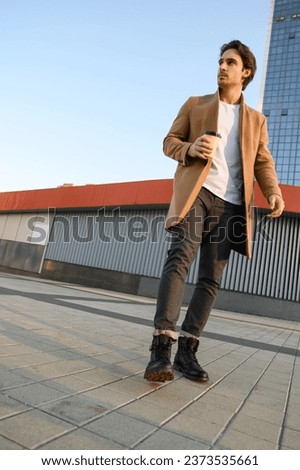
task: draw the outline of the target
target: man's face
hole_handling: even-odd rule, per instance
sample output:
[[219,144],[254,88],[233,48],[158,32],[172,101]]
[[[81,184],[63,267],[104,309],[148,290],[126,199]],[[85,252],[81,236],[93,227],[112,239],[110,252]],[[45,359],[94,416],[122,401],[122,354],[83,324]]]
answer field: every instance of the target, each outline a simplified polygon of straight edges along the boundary
[[245,69],[241,58],[238,52],[234,49],[227,49],[223,54],[219,60],[218,77],[218,86],[221,88],[235,87],[236,86],[242,87],[244,79],[252,72],[248,69]]

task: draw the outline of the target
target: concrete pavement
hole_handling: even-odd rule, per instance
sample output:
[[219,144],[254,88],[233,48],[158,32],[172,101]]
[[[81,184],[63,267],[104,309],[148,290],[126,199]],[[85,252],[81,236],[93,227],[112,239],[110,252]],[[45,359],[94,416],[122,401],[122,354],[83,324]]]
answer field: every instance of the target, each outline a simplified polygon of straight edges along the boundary
[[154,301],[151,299],[0,272],[0,449],[194,449],[300,449],[300,360],[299,353],[300,323],[214,310],[209,320],[202,338],[198,354],[199,362],[209,371],[210,381],[204,384],[191,382],[176,372],[175,381],[163,384],[147,383],[142,376],[149,357]]

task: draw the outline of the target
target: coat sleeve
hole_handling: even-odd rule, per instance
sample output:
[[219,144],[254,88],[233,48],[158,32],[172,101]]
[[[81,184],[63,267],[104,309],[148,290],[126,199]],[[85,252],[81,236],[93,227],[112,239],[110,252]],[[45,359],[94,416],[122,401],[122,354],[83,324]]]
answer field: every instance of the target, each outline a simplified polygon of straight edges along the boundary
[[264,117],[261,125],[259,142],[257,154],[254,167],[254,171],[255,177],[265,198],[268,199],[270,195],[275,194],[282,198],[282,194],[278,184],[278,180],[275,169],[275,164],[272,156],[268,148],[268,142],[269,142],[267,129],[266,118]]
[[190,130],[190,97],[182,106],[169,131],[163,142],[163,151],[165,155],[175,160],[179,163],[184,166],[190,165],[194,159],[187,155],[189,147],[193,144],[188,141]]

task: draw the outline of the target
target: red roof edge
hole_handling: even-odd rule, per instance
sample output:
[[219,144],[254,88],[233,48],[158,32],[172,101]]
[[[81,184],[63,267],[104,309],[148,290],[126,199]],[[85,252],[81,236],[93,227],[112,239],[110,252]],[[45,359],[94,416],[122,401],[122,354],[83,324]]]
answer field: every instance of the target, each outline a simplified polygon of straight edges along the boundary
[[[0,212],[8,212],[39,211],[51,209],[76,209],[127,206],[144,206],[167,205],[171,202],[173,179],[162,179],[160,180],[152,180],[106,184],[77,186],[63,186],[54,188],[6,192],[0,193]],[[300,186],[280,185],[286,205],[285,210],[289,212],[300,213]],[[261,208],[268,208],[268,205],[257,184],[255,184],[255,205]]]

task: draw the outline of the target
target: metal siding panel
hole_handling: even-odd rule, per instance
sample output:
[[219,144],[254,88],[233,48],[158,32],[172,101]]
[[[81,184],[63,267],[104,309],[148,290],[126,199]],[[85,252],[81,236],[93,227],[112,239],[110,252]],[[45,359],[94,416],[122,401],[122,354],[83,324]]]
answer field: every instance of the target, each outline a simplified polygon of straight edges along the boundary
[[4,232],[8,217],[8,215],[6,214],[1,214],[0,217],[0,239],[3,239],[3,232]]
[[272,248],[272,263],[271,276],[267,276],[269,283],[268,288],[267,295],[273,297],[279,297],[280,281],[280,269],[282,269],[284,257],[284,247],[282,243],[283,231],[283,220],[275,219],[273,226],[273,234],[274,240]]
[[239,259],[239,257],[237,253],[233,251],[230,256],[226,270],[227,280],[228,290],[237,290],[238,288],[237,282],[236,275],[238,271]]
[[[152,225],[152,229],[151,231],[152,237],[150,245],[151,249],[149,253],[149,261],[148,259],[149,267],[149,275],[152,277],[160,277],[170,244],[170,234],[161,227],[157,228]],[[165,211],[160,211],[156,217],[161,219],[162,215]]]
[[[293,218],[283,217],[279,219],[270,221],[267,232],[273,241],[268,241],[263,237],[263,233],[257,233],[253,251],[253,256],[252,260],[248,260],[237,253],[232,252],[227,266],[224,271],[221,284],[222,288],[235,291],[286,299],[287,300],[299,301],[299,246],[300,242],[299,237],[299,219]],[[261,223],[264,216],[258,213],[258,224]]]
[[293,277],[294,282],[295,286],[295,299],[296,301],[300,301],[300,235],[299,237],[300,231],[300,222],[298,219],[295,223],[297,222],[298,226],[296,230],[297,230],[297,234],[295,237],[296,242],[295,257],[296,257],[295,270]]
[[198,269],[200,257],[200,251],[202,250],[199,250],[194,261],[191,266],[188,274],[187,281],[189,283],[195,284],[197,282],[198,274]]
[[277,259],[276,265],[274,271],[274,277],[277,273],[276,281],[277,279],[277,283],[271,291],[271,295],[278,298],[282,298],[285,287],[289,282],[289,278],[288,274],[290,262],[289,253],[289,242],[288,244],[289,232],[288,222],[286,219],[282,219],[280,224],[278,226],[278,250],[275,256]]
[[9,214],[6,221],[2,235],[2,238],[6,240],[15,241],[19,228],[22,218],[22,214]]
[[300,300],[300,219],[290,219],[290,236],[288,242],[290,247],[289,256],[289,272],[288,281],[286,284],[286,288],[284,292],[284,296],[289,300],[293,300],[298,301]]
[[[266,269],[268,269],[270,262],[270,248],[269,241],[266,241],[260,230],[257,234],[257,239],[255,247],[256,249],[255,269],[253,271],[253,281],[252,288],[250,292],[256,294],[261,295],[266,288],[266,282],[267,276]],[[263,221],[264,217],[261,217],[259,221],[260,225]]]
[[241,286],[240,291],[242,291],[247,292],[249,288],[248,289],[249,280],[251,276],[251,270],[252,266],[251,261],[244,257],[240,256],[242,255],[238,255],[242,265],[242,271],[240,276],[237,270],[236,274],[238,278],[239,276],[240,278]]
[[[134,210],[117,213],[112,211],[83,213],[67,213],[56,215],[46,253],[46,258],[54,260],[152,277],[160,277],[169,246],[170,238],[163,227],[166,210]],[[269,221],[267,228],[267,232],[273,241],[267,241],[261,233],[257,233],[253,251],[253,259],[249,260],[235,252],[231,253],[229,261],[224,271],[221,282],[221,288],[239,292],[268,296],[290,300],[299,301],[299,256],[300,250],[299,229],[300,219],[284,216],[280,219]],[[187,282],[196,283],[200,253],[199,252],[188,274]],[[256,223],[260,224],[265,216],[259,212]],[[140,228],[140,232],[134,230],[135,222]]]
[[[81,215],[77,220],[78,214],[61,214],[57,217],[46,255],[48,259],[84,265],[145,275],[156,276],[160,274],[162,266],[168,247],[164,229],[157,230],[152,223],[153,219],[158,217],[160,221],[165,217],[165,211],[149,211],[141,213],[140,211],[125,211],[121,213],[126,219],[117,228],[113,223],[101,224],[96,224],[96,212],[90,220],[94,227],[92,241],[79,243],[73,238],[75,221],[76,229],[81,235],[85,233],[86,215]],[[130,228],[130,224],[142,217],[145,227],[145,240],[139,240],[139,234]],[[68,239],[67,243],[63,242],[63,238]]]

